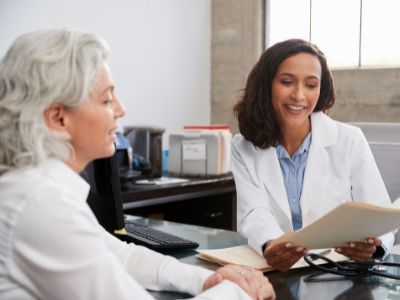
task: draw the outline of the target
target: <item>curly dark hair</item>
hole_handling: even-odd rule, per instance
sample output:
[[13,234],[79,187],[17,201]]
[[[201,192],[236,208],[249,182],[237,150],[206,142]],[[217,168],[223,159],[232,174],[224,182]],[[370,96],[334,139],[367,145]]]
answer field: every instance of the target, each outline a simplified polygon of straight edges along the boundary
[[252,142],[254,146],[264,149],[276,146],[280,131],[275,112],[273,108],[271,96],[271,85],[278,68],[282,61],[290,57],[299,53],[308,53],[317,57],[321,65],[322,73],[320,95],[316,106],[314,112],[322,111],[326,113],[334,105],[336,96],[332,76],[323,53],[317,46],[307,41],[299,39],[291,39],[276,44],[267,49],[262,55],[249,74],[243,93],[234,107],[234,114],[238,119],[240,132],[246,140]]

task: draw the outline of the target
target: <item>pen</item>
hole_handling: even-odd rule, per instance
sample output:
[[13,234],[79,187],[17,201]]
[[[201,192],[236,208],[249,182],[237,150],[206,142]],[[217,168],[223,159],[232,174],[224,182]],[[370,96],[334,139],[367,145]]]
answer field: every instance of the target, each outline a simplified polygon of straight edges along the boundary
[[[321,256],[326,256],[332,251],[329,249],[324,251],[323,251],[319,253],[316,253]],[[311,256],[310,261],[313,261],[319,259],[319,257],[315,256]]]

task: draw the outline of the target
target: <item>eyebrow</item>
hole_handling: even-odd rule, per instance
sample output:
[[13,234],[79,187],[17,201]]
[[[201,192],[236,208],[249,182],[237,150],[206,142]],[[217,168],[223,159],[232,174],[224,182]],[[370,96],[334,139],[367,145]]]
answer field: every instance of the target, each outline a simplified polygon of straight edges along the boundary
[[[296,77],[296,76],[290,73],[283,73],[278,76],[279,77],[287,75],[286,76]],[[308,78],[313,78],[319,80],[320,80],[320,78],[316,76],[311,76],[313,75],[306,77]]]
[[114,85],[111,85],[107,87],[101,94],[102,95],[107,92],[107,91],[111,89],[112,91],[114,89]]

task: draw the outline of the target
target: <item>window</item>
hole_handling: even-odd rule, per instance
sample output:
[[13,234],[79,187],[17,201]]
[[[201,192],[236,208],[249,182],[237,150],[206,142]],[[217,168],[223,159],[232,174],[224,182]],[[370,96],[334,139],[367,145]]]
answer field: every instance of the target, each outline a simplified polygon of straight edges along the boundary
[[278,42],[291,38],[301,38],[316,44],[325,54],[329,65],[334,68],[368,66],[400,65],[400,18],[396,15],[400,10],[400,0],[337,0],[333,1],[321,0],[265,0],[266,15],[265,34],[265,43],[266,48]]

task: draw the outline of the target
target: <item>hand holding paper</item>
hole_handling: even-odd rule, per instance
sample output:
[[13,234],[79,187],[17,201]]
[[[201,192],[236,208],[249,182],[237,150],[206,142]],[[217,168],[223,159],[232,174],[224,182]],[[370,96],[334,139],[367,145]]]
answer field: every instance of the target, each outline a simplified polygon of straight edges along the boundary
[[266,248],[264,252],[264,256],[267,261],[268,265],[270,265],[273,269],[278,270],[284,272],[290,270],[292,266],[296,264],[309,250],[308,248],[305,249],[301,246],[294,247],[290,242],[285,242],[280,244],[273,246],[268,243]]
[[390,208],[380,207],[359,202],[346,202],[314,222],[296,232],[288,232],[275,240],[271,241],[271,245],[276,245],[285,242],[290,242],[295,246],[300,246],[307,247],[311,249],[320,248],[349,247],[349,242],[359,242],[364,243],[370,238],[376,238],[395,230],[400,227],[400,201],[396,200]]
[[342,254],[347,256],[357,262],[361,263],[372,257],[372,256],[376,251],[376,246],[381,246],[382,244],[382,240],[378,238],[369,238],[367,242],[351,242],[349,243],[349,247],[336,247],[335,251]]

